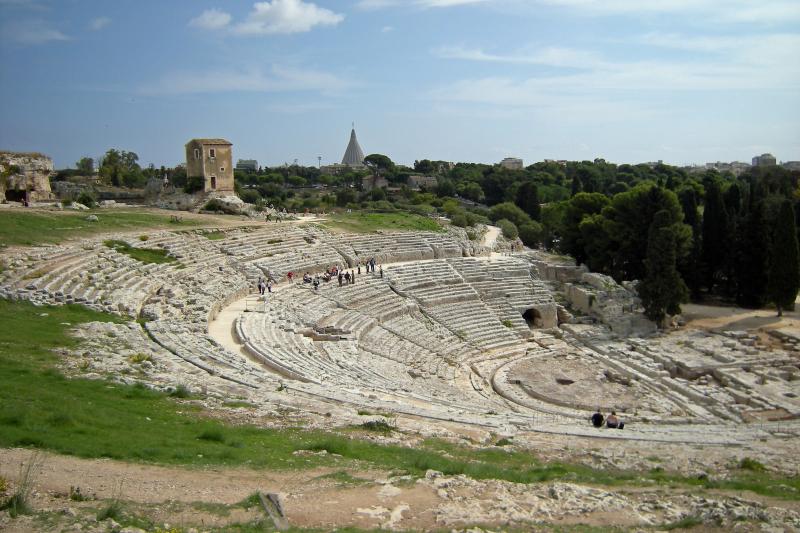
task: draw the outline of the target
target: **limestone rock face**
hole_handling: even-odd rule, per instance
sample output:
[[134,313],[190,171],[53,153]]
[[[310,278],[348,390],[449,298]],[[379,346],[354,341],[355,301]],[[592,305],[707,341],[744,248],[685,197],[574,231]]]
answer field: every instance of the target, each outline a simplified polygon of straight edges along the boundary
[[0,152],[0,193],[2,197],[0,201],[25,201],[32,202],[49,201],[53,199],[49,179],[53,171],[53,163],[51,158],[37,153]]

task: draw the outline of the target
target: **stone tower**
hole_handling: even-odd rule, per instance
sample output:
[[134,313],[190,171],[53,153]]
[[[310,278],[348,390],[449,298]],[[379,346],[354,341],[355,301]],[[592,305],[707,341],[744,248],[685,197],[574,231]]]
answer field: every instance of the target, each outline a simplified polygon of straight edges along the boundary
[[211,193],[234,194],[234,178],[232,160],[232,143],[224,139],[193,139],[186,144],[186,169],[188,178],[202,178],[204,183],[204,192]]

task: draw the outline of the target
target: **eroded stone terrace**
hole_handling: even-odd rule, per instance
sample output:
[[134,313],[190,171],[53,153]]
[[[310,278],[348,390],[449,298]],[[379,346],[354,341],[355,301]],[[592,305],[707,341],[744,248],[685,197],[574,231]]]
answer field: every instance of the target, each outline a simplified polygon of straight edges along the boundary
[[[586,421],[593,408],[616,409],[629,423],[624,431],[603,430],[603,437],[683,442],[730,444],[773,435],[797,435],[800,410],[798,357],[794,350],[769,349],[747,333],[688,331],[632,339],[626,335],[645,324],[633,293],[610,280],[561,263],[545,254],[490,255],[455,231],[447,234],[419,233],[332,234],[318,227],[285,225],[224,230],[224,240],[208,240],[203,231],[153,233],[146,240],[114,235],[135,247],[166,249],[179,263],[156,265],[142,263],[103,245],[100,239],[5,254],[0,290],[3,297],[28,299],[37,304],[73,302],[109,312],[143,318],[143,324],[119,329],[128,341],[166,360],[174,381],[214,390],[223,396],[252,399],[258,403],[283,402],[324,414],[334,407],[402,413],[430,420],[448,420],[506,431],[529,430],[577,435],[598,436]],[[280,284],[267,303],[250,298],[247,310],[234,319],[231,332],[241,349],[209,334],[209,326],[220,310],[252,293],[256,277],[267,274],[284,281],[286,272],[316,272],[335,264],[352,268],[374,256],[384,267],[384,275],[361,272],[355,284],[339,287],[336,281],[321,284],[318,292],[300,281]],[[293,393],[277,398],[276,389]]]

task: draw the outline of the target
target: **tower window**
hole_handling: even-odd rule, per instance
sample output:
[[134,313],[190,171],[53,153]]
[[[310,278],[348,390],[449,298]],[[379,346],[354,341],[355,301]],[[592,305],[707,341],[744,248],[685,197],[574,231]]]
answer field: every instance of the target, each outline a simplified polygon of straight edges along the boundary
[[214,159],[216,154],[215,155],[215,150],[216,149],[212,148],[210,149],[209,150],[209,155],[211,159]]
[[194,151],[194,156],[196,160],[199,159],[200,159],[200,150],[197,148],[195,148]]

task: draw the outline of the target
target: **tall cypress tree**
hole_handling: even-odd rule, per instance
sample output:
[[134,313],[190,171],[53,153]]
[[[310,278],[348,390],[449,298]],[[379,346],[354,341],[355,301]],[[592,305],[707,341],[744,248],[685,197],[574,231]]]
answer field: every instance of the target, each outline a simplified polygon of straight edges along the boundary
[[657,212],[650,226],[647,247],[647,255],[645,260],[646,274],[645,278],[640,282],[638,290],[647,317],[660,325],[666,316],[680,313],[680,304],[688,300],[688,290],[676,267],[676,238],[669,212],[664,210]]
[[528,214],[534,221],[541,221],[541,208],[539,199],[537,186],[533,183],[528,181],[523,183],[518,187],[515,201],[516,205]]
[[693,298],[699,298],[700,290],[702,282],[702,277],[700,271],[702,247],[701,243],[702,235],[702,225],[698,210],[697,199],[694,189],[686,188],[679,193],[679,197],[684,215],[684,223],[692,228],[692,243],[689,252],[679,263],[679,268],[681,275],[687,284]]
[[790,200],[785,200],[781,205],[775,224],[773,235],[768,287],[768,299],[776,305],[778,312],[778,316],[782,316],[783,309],[792,310],[800,287],[800,256],[794,212]]
[[736,259],[733,270],[736,284],[736,300],[739,305],[752,308],[762,307],[766,303],[767,295],[767,284],[769,245],[769,235],[765,218],[764,201],[759,201],[752,206],[740,226],[737,247]]
[[724,263],[726,255],[731,244],[728,229],[728,219],[719,183],[715,180],[710,180],[705,184],[706,190],[706,196],[705,207],[703,216],[702,241],[703,248],[702,253],[706,282],[709,292],[713,289]]

